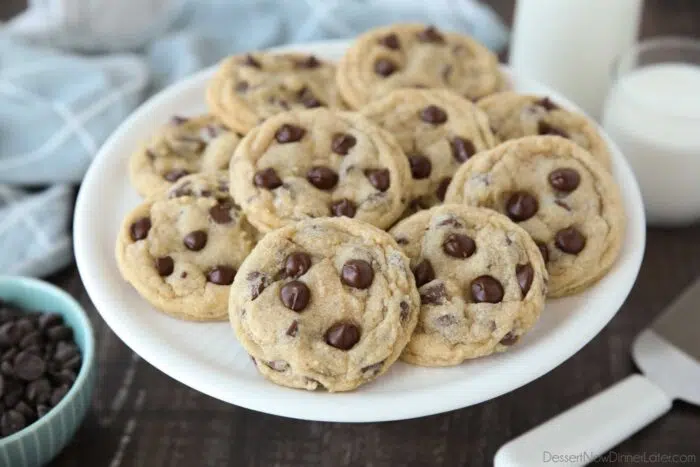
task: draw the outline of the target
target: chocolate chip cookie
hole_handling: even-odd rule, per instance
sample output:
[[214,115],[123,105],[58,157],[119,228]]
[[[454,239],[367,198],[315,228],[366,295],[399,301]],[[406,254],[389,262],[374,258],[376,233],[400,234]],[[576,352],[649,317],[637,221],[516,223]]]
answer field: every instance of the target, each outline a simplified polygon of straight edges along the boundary
[[503,80],[500,71],[497,57],[485,47],[467,36],[455,33],[440,31],[434,27],[417,24],[399,24],[374,29],[360,36],[349,49],[339,63],[337,77],[338,87],[344,99],[352,108],[359,109],[373,100],[384,96],[394,89],[422,87],[429,88],[448,88],[469,99],[475,100],[495,92],[501,88]]
[[201,172],[209,172],[227,169],[231,157],[240,139],[238,135],[227,128],[215,117],[207,115],[192,118],[174,117],[156,133],[152,140],[132,155],[130,161],[130,176],[131,182],[141,196],[146,197],[165,191],[176,181],[186,175]]
[[386,97],[363,108],[362,113],[367,117],[395,136],[408,158],[413,180],[412,210],[430,207],[443,201],[446,189],[458,167],[475,153],[492,147],[497,143],[489,127],[488,117],[472,103],[447,89],[418,90],[414,89],[395,90]]
[[335,65],[312,56],[292,53],[280,54],[260,52],[230,57],[223,60],[207,89],[207,101],[211,111],[229,126],[239,132],[245,133],[262,121],[278,113],[292,109],[324,107],[341,109],[344,105],[335,84]]
[[231,161],[232,193],[235,200],[244,210],[253,225],[264,232],[304,219],[329,216],[354,218],[384,228],[392,224],[403,212],[410,197],[411,181],[408,160],[393,136],[361,115],[324,109],[290,111],[274,116],[252,130],[241,141]]
[[587,150],[603,165],[609,170],[611,166],[610,155],[606,144],[600,135],[595,124],[582,115],[562,108],[549,98],[544,96],[524,95],[509,91],[491,95],[479,101],[478,106],[488,114],[492,129],[498,139],[502,142],[527,136],[536,135],[553,135],[567,138]]
[[332,391],[349,391],[383,374],[397,360],[413,331],[418,317],[419,297],[409,266],[409,261],[390,235],[368,224],[345,218],[324,218],[304,221],[267,233],[242,265],[231,288],[229,312],[232,325],[239,341],[252,357],[258,369],[266,378],[280,385],[311,390],[322,388]]
[[547,272],[538,248],[526,232],[506,217],[492,210],[447,203],[415,214],[396,225],[390,232],[409,257],[420,295],[421,305],[417,327],[401,358],[410,363],[428,366],[445,366],[456,365],[467,360],[506,350],[516,343],[536,322],[544,306],[546,292]]
[[167,194],[148,200],[129,213],[123,223],[116,245],[116,257],[121,274],[148,301],[156,308],[178,318],[201,321],[226,319],[229,289],[238,268],[254,246],[257,233],[228,195],[228,173],[222,172],[218,174],[196,174],[185,177],[172,187]]
[[584,149],[567,139],[555,136],[530,136],[502,144],[493,149],[483,152],[472,158],[459,169],[447,191],[446,202],[488,207],[505,214],[529,232],[540,248],[550,275],[549,296],[554,297],[574,294],[592,285],[611,268],[620,252],[625,223],[625,215],[619,190],[609,172]]

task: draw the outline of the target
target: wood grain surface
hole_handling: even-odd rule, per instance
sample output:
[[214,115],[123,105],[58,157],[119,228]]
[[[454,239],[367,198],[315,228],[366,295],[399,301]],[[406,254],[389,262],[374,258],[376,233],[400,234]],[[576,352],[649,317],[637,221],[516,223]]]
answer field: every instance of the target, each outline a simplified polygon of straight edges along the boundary
[[[89,312],[97,334],[98,350],[98,379],[92,410],[71,444],[51,464],[56,467],[99,467],[294,466],[363,466],[384,467],[407,466],[490,466],[495,452],[505,442],[618,381],[635,371],[629,351],[633,338],[692,280],[700,275],[700,226],[674,230],[650,229],[645,258],[637,284],[622,309],[601,334],[560,367],[523,388],[478,406],[409,421],[366,424],[313,423],[271,416],[228,405],[198,393],[169,378],[132,353],[105,325],[87,296],[75,267],[70,267],[50,279],[76,296]],[[677,402],[670,413],[613,449],[618,454],[695,454],[700,464],[700,409]],[[700,36],[700,0],[647,0],[642,29],[642,36],[665,35]],[[509,25],[512,20],[514,0],[491,0],[493,6]],[[20,8],[21,0],[1,0],[0,10],[5,18]],[[616,465],[633,465],[617,458]]]

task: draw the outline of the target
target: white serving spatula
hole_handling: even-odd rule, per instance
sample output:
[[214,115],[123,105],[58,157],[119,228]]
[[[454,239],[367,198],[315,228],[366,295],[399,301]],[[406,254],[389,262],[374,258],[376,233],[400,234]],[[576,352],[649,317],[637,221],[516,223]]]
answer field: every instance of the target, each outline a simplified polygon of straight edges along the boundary
[[495,467],[528,466],[538,466],[548,462],[558,466],[575,466],[589,463],[668,411],[675,398],[700,406],[700,279],[698,279],[676,299],[652,325],[637,336],[633,344],[632,352],[635,363],[643,373],[630,376],[599,394],[555,417],[502,446],[496,454],[494,461]]

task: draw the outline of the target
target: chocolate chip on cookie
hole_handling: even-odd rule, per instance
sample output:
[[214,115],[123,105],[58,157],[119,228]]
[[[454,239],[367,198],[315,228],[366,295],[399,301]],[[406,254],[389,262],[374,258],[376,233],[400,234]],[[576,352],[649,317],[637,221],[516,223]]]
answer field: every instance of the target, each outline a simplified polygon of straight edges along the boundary
[[506,212],[511,219],[516,222],[521,222],[531,218],[537,213],[539,206],[537,199],[533,195],[526,191],[518,191],[511,194],[506,203]]
[[429,260],[425,259],[417,264],[413,270],[414,278],[415,276],[416,285],[419,287],[435,279],[435,273],[431,264]]
[[147,237],[152,225],[151,219],[147,217],[143,217],[136,220],[131,224],[130,229],[130,236],[133,241],[143,240]]
[[255,173],[254,179],[254,183],[256,186],[270,190],[274,189],[282,185],[282,182],[274,168],[266,168],[259,171]]
[[168,276],[172,274],[174,270],[174,262],[171,256],[165,256],[164,257],[156,258],[155,262],[155,266],[160,276]]
[[338,181],[338,174],[330,168],[322,166],[314,166],[307,173],[307,180],[315,187],[322,190],[330,190],[335,187]]
[[443,251],[449,256],[464,259],[469,257],[476,251],[476,245],[473,239],[466,235],[453,233],[447,236],[442,245]]
[[360,340],[360,331],[358,327],[351,323],[341,322],[335,324],[328,329],[325,334],[325,340],[328,345],[343,350],[350,350]]
[[575,169],[567,168],[560,168],[562,169],[557,169],[551,172],[548,177],[549,182],[552,187],[557,190],[568,193],[573,191],[580,185],[580,174]]
[[285,306],[290,309],[298,312],[304,310],[309,303],[311,295],[309,288],[306,284],[298,280],[294,280],[284,285],[280,290],[280,299]]
[[365,174],[372,186],[384,193],[390,186],[390,174],[389,170],[385,169],[365,169]]
[[568,227],[557,232],[555,236],[555,244],[563,252],[571,254],[579,254],[585,247],[586,243],[586,239],[580,231],[574,227]]
[[491,303],[498,303],[503,299],[504,293],[503,287],[498,280],[490,276],[486,275],[487,276],[481,276],[475,279],[471,283],[471,295],[473,300],[478,303],[484,302]]
[[336,154],[343,155],[347,155],[350,149],[355,146],[357,141],[355,137],[350,134],[339,133],[339,134],[334,135],[332,142],[332,149]]
[[341,281],[346,285],[359,289],[365,289],[369,288],[373,281],[374,276],[374,272],[370,264],[363,260],[350,260],[343,265],[341,273]]
[[203,249],[206,245],[208,237],[207,233],[202,230],[197,230],[189,233],[184,236],[183,242],[187,249],[194,251],[199,251]]
[[390,49],[395,50],[400,50],[400,42],[396,34],[392,33],[382,37],[379,41],[380,44]]
[[470,157],[476,153],[476,149],[474,144],[471,140],[464,138],[458,137],[452,138],[451,144],[452,152],[454,159],[461,163],[466,162]]

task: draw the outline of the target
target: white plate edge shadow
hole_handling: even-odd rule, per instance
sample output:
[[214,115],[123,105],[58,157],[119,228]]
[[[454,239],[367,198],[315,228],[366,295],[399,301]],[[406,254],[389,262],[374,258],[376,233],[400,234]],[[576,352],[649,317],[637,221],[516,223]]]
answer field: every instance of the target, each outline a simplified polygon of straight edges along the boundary
[[[613,297],[593,318],[582,312],[560,320],[556,328],[539,337],[536,342],[528,341],[508,352],[491,358],[500,360],[498,374],[489,379],[490,384],[474,384],[462,378],[439,387],[423,387],[398,396],[392,392],[369,392],[361,388],[355,392],[338,394],[316,393],[279,387],[260,378],[264,386],[226,378],[220,374],[209,374],[201,380],[196,377],[201,372],[194,361],[174,357],[162,350],[163,341],[148,331],[134,326],[118,312],[120,299],[100,282],[102,267],[116,268],[112,245],[103,245],[91,235],[91,225],[100,214],[100,201],[92,199],[91,195],[99,191],[100,169],[106,163],[109,153],[114,157],[126,136],[137,123],[148,119],[149,114],[188,89],[199,86],[214,70],[210,68],[199,72],[159,92],[134,111],[105,142],[87,172],[76,201],[74,224],[74,248],[79,271],[88,294],[103,318],[124,343],[148,362],[171,377],[200,392],[229,403],[265,413],[308,420],[348,422],[370,422],[406,419],[440,413],[476,404],[514,390],[538,378],[556,367],[572,356],[601,331],[620,308],[635,282],[643,257],[645,241],[645,220],[640,191],[631,169],[617,147],[608,137],[604,136],[613,153],[616,177],[621,187],[628,221],[622,252],[612,271],[593,290]],[[349,42],[340,40],[286,46],[272,50],[292,50],[324,56],[339,56]],[[519,86],[539,89],[566,107],[582,111],[561,95],[527,79],[517,78]],[[417,369],[410,367],[414,371],[455,371],[456,367],[448,369]],[[617,284],[614,291],[605,285],[613,281]],[[105,248],[110,254],[108,259],[104,259]],[[126,158],[130,155],[121,153],[118,157]],[[158,313],[150,308],[147,313]],[[380,379],[372,385],[382,384]]]

